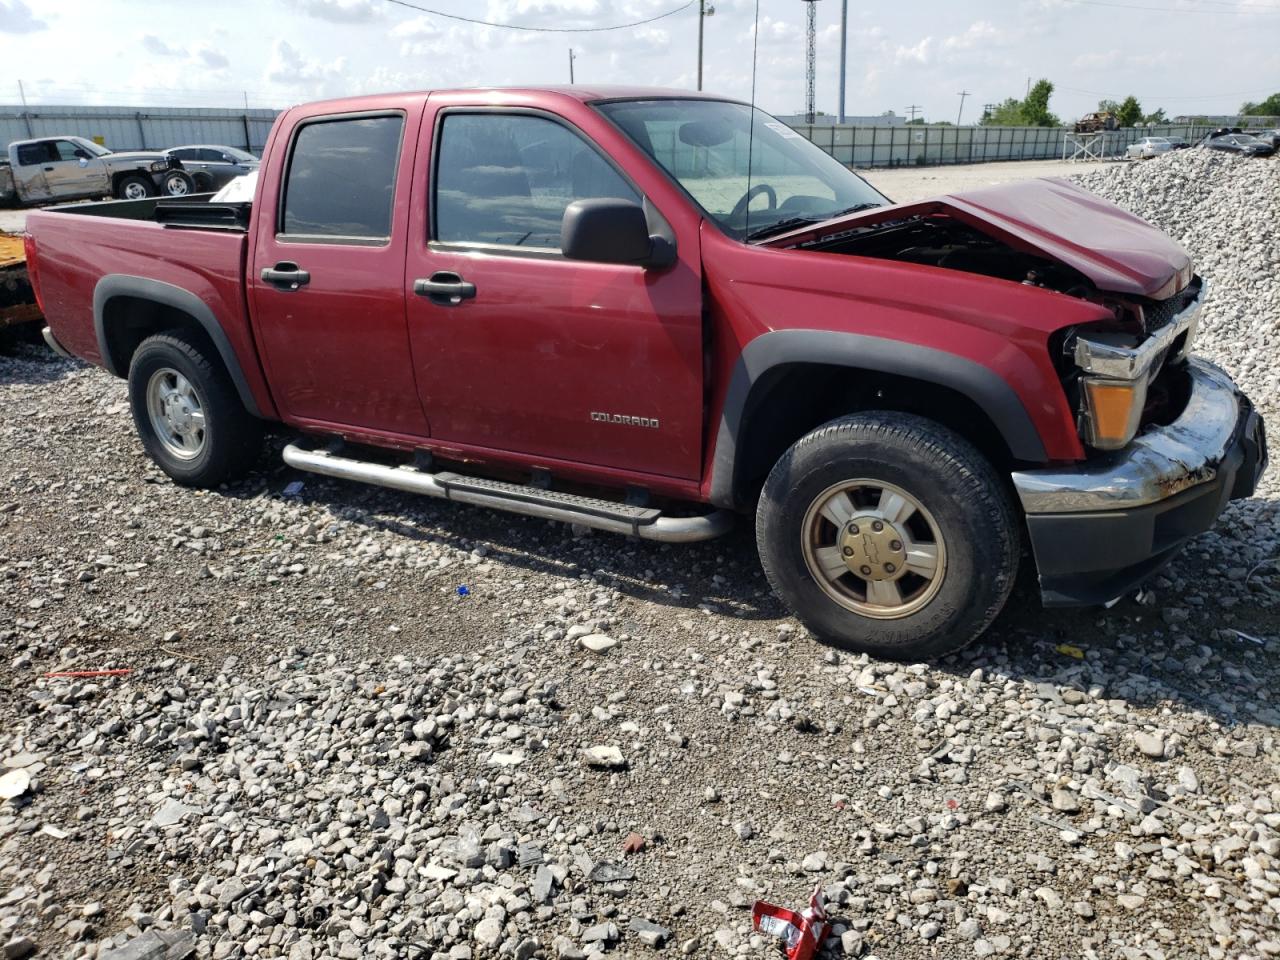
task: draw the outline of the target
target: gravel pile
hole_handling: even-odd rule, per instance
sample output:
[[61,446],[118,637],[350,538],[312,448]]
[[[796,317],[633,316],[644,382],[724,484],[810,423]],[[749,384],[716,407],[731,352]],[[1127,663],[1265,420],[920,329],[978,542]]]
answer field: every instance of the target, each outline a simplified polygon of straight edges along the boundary
[[[826,954],[900,960],[937,957],[1228,958],[1280,956],[1279,584],[1276,500],[1261,497],[1234,510],[1140,594],[1107,611],[1042,611],[1029,577],[981,644],[935,666],[903,666],[838,654],[810,640],[767,593],[748,527],[711,545],[665,547],[293,473],[270,454],[250,481],[213,494],[174,488],[144,457],[132,432],[121,382],[21,343],[0,358],[0,678],[0,940],[7,956],[136,957],[190,935],[196,957],[442,957],[459,960],[648,956],[769,957],[774,948],[750,932],[750,903],[758,897],[799,908],[821,884],[835,921]],[[1232,293],[1190,236],[1222,307]],[[1229,314],[1218,312],[1201,344],[1219,350]],[[1126,190],[1162,161],[1116,172]],[[49,672],[129,670],[104,676],[48,677]]]
[[1280,353],[1280,162],[1273,159],[1242,158],[1207,149],[1183,149],[1146,161],[1127,163],[1117,169],[1103,169],[1073,178],[1082,186],[1162,228],[1189,249],[1198,272],[1211,282],[1210,298],[1198,334],[1196,351],[1225,367],[1262,408],[1272,413],[1280,409],[1280,373],[1274,361]]

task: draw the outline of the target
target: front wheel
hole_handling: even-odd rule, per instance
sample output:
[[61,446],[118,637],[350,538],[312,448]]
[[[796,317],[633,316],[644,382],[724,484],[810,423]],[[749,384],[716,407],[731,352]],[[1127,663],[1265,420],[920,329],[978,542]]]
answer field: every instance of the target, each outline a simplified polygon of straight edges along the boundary
[[761,494],[757,515],[757,538],[764,571],[775,591],[817,637],[848,649],[900,660],[930,660],[962,648],[981,634],[1003,608],[1016,577],[1020,553],[1018,518],[1005,484],[983,455],[961,436],[925,418],[894,412],[871,412],[844,417],[818,428],[794,444],[773,468]]
[[177,484],[209,488],[238,478],[248,471],[260,449],[262,424],[245,410],[230,378],[216,357],[207,358],[202,349],[172,334],[158,334],[143,341],[132,358],[128,378],[131,409],[138,434],[148,454]]
[[116,188],[116,198],[126,200],[141,200],[155,195],[156,190],[154,185],[150,179],[141,175],[130,175],[121,179]]
[[165,196],[174,197],[188,196],[195,191],[194,181],[185,171],[175,170],[166,174],[161,183],[161,189]]

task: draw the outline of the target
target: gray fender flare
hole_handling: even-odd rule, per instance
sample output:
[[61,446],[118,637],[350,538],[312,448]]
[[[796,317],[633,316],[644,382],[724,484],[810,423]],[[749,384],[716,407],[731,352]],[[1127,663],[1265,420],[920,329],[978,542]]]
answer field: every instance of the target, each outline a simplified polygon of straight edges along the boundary
[[785,364],[808,363],[847,367],[905,376],[950,388],[972,400],[992,421],[1015,458],[1029,462],[1044,462],[1047,458],[1042,441],[1023,403],[1008,383],[988,368],[962,357],[932,348],[878,337],[833,331],[787,330],[763,334],[747,344],[733,369],[717,433],[709,500],[717,506],[736,508],[737,454],[742,442],[743,415],[755,383],[771,369]]
[[106,306],[112,298],[123,296],[159,303],[181,311],[193,317],[212,342],[232,380],[238,394],[247,411],[260,419],[263,415],[249,387],[238,358],[222,327],[207,304],[192,293],[174,285],[147,278],[114,274],[105,276],[95,285],[93,301],[94,330],[103,365],[109,372],[118,377],[127,377],[128,371],[119,369],[109,349],[105,319]]

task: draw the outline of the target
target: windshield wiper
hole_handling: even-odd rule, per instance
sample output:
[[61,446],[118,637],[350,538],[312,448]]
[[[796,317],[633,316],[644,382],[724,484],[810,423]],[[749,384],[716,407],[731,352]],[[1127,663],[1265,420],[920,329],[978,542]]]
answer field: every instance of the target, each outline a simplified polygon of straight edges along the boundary
[[810,224],[825,222],[836,218],[868,209],[881,206],[881,204],[872,202],[859,204],[827,214],[791,217],[780,220],[747,234],[744,238],[747,242],[766,238],[792,228]]

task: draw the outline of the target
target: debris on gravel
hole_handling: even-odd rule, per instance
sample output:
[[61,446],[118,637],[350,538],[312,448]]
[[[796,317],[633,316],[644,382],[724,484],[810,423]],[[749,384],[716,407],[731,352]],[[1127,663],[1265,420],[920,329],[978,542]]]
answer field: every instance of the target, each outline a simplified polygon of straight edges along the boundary
[[[1110,610],[1044,610],[1025,575],[1006,612],[977,646],[931,666],[877,662],[815,644],[769,595],[746,527],[722,541],[675,549],[314,477],[286,496],[297,475],[268,455],[252,479],[215,493],[176,488],[146,460],[132,432],[122,383],[23,343],[0,362],[0,639],[8,665],[0,681],[0,823],[0,932],[7,956],[119,957],[186,933],[199,959],[421,957],[764,956],[772,945],[751,929],[751,902],[803,903],[820,882],[831,920],[826,953],[911,960],[938,957],[1226,958],[1280,956],[1280,616],[1280,535],[1273,477],[1145,587]],[[1198,347],[1243,379],[1264,411],[1276,410],[1276,210],[1278,165],[1183,153],[1089,177],[1087,185],[1166,227],[1191,248],[1215,289]],[[46,673],[129,669],[127,674],[49,677]],[[593,654],[586,637],[616,642]]]

